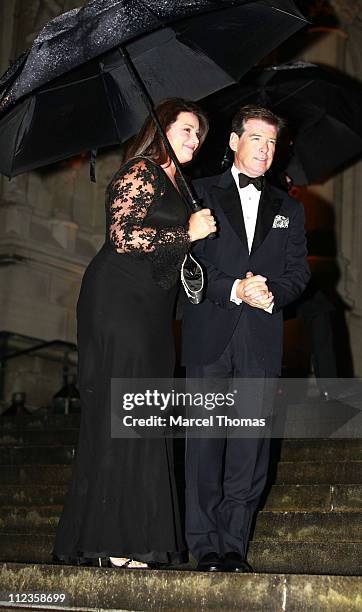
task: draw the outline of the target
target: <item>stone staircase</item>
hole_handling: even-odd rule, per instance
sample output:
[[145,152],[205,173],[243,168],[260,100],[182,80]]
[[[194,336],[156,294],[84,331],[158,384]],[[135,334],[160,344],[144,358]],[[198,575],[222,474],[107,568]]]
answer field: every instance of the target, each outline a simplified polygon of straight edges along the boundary
[[4,597],[6,591],[66,592],[68,597],[64,606],[44,609],[103,610],[195,609],[280,610],[362,610],[362,586],[360,577],[362,566],[362,440],[349,439],[273,441],[271,480],[264,506],[257,519],[248,558],[257,574],[236,576],[228,574],[208,575],[191,572],[192,565],[184,566],[181,571],[155,572],[126,572],[101,568],[68,567],[52,565],[51,553],[54,535],[71,470],[79,427],[79,415],[28,416],[0,418],[0,589],[2,609],[7,609]]

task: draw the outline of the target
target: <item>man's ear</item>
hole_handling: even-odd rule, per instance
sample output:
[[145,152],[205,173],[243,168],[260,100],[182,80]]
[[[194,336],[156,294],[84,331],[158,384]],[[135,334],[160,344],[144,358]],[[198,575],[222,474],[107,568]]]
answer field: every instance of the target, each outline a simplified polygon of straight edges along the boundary
[[229,145],[231,149],[231,150],[235,152],[237,149],[239,140],[239,136],[234,132],[231,132],[229,141]]

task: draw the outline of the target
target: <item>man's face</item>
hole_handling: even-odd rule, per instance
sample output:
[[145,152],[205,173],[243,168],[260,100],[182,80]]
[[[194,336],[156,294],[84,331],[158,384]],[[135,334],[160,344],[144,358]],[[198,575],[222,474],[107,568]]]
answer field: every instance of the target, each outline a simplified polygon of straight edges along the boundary
[[234,153],[234,164],[239,170],[248,176],[253,177],[257,177],[263,175],[269,168],[273,160],[275,150],[277,135],[277,127],[270,124],[260,119],[248,119],[245,123],[245,129],[240,137],[234,132],[231,133],[229,144]]

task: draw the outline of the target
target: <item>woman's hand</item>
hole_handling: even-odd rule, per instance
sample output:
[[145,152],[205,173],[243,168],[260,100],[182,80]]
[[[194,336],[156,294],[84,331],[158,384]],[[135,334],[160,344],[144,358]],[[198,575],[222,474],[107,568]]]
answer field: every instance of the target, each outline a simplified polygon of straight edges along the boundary
[[191,242],[207,237],[211,233],[216,232],[216,224],[215,220],[210,211],[210,209],[205,208],[191,215],[189,221],[189,226],[188,231]]

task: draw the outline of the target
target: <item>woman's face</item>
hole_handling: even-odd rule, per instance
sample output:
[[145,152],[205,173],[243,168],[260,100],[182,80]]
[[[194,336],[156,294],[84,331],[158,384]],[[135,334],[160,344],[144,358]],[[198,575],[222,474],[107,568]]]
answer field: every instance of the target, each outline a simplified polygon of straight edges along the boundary
[[186,163],[192,160],[194,154],[199,144],[199,121],[197,116],[190,112],[180,112],[174,122],[170,126],[166,132],[167,137],[177,157],[178,161],[182,164]]

